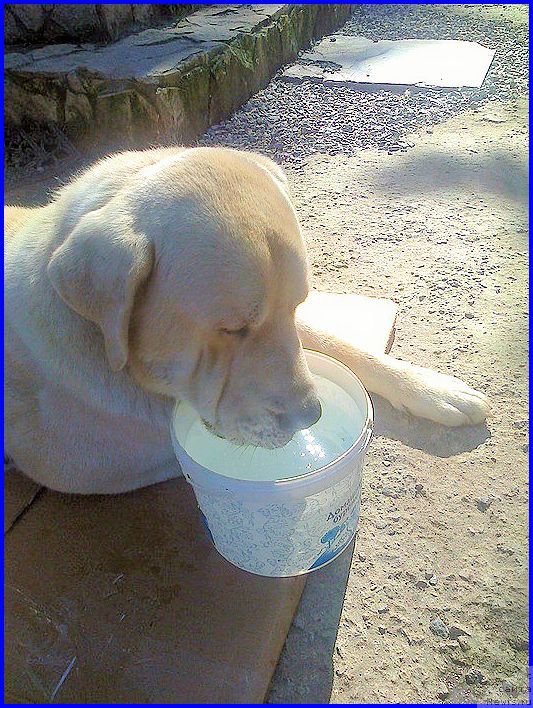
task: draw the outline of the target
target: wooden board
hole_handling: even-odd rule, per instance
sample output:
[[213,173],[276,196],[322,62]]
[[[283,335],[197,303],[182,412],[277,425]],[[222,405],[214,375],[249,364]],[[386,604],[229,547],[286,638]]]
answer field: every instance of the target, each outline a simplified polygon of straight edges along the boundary
[[317,348],[319,348],[320,333],[324,333],[354,346],[377,352],[389,351],[392,345],[397,311],[397,304],[390,300],[381,298],[373,298],[352,294],[339,294],[326,292],[312,291],[304,302],[296,309],[297,320],[300,326],[304,326],[308,332],[315,334],[307,337],[308,341],[315,340]]

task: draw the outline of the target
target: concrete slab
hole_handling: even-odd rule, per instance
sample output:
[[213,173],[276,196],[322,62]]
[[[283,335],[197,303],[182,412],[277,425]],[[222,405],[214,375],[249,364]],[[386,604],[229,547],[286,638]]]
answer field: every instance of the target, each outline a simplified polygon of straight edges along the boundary
[[326,83],[427,86],[448,88],[457,87],[481,87],[496,51],[472,42],[445,40],[416,40],[412,39],[373,41],[365,38],[345,35],[332,35],[319,42],[312,50],[304,53],[298,63],[288,68],[283,74],[284,79],[296,81],[317,80]]
[[[263,703],[304,586],[305,578],[264,578],[240,571],[222,558],[212,545],[201,522],[192,488],[181,478],[123,495],[90,497],[58,494],[35,485],[18,472],[4,474],[6,518],[10,520],[5,539],[5,702],[13,703]],[[384,349],[391,340],[397,306],[386,300],[313,292],[306,308],[301,306],[299,318],[310,323],[322,323],[327,308],[335,306],[346,322],[324,323],[339,338],[359,337],[359,343]],[[354,546],[331,566],[347,567]]]
[[25,476],[14,467],[10,461],[4,461],[4,534],[10,529],[34,500],[42,487]]
[[[68,497],[45,490],[9,532],[5,540],[6,568],[5,702],[19,703],[182,703],[261,703],[264,697],[303,587],[303,579],[266,579],[241,572],[222,559],[211,544],[200,521],[192,489],[183,478],[118,497]],[[5,481],[9,487],[21,480],[13,477]]]
[[321,352],[324,335],[352,346],[376,352],[390,351],[394,336],[394,328],[398,307],[392,300],[381,298],[372,298],[359,295],[312,291],[304,302],[297,308],[296,315],[299,326],[305,331],[305,346]]

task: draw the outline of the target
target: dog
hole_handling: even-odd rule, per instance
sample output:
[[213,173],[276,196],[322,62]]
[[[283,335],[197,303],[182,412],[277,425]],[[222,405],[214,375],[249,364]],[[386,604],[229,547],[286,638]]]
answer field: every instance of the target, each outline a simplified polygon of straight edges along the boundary
[[[317,334],[298,324],[294,313],[308,295],[308,267],[306,250],[283,170],[260,154],[216,147],[166,148],[117,153],[101,160],[61,188],[48,205],[38,208],[5,207],[5,451],[19,468],[38,483],[64,493],[115,495],[181,475],[170,441],[169,422],[176,399],[187,400],[213,432],[236,443],[273,448],[286,444],[297,430],[311,426],[320,416],[320,403],[302,350]],[[482,423],[489,411],[487,398],[457,379],[378,353],[362,351],[325,336],[319,348],[347,364],[370,390],[389,400],[398,409],[449,426]]]

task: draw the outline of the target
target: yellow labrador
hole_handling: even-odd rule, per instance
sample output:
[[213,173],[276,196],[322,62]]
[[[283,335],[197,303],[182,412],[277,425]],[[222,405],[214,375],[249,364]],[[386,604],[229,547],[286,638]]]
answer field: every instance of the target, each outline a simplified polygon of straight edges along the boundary
[[[33,480],[59,491],[79,493],[119,493],[180,475],[169,439],[169,418],[175,398],[187,399],[211,429],[234,442],[269,447],[283,446],[297,430],[311,425],[320,415],[320,407],[301,347],[313,333],[298,330],[294,313],[309,291],[305,248],[282,169],[261,155],[219,148],[166,148],[117,154],[99,162],[61,189],[50,205],[37,209],[5,208],[5,451]],[[368,389],[387,398],[394,406],[450,426],[482,422],[488,411],[486,398],[460,381],[383,355],[359,351],[332,340],[323,340],[321,348],[354,368]]]

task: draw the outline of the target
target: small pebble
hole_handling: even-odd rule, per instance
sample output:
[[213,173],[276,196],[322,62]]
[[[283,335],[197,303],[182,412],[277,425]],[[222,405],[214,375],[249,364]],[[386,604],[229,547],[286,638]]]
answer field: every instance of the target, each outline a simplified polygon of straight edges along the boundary
[[439,685],[439,686],[436,694],[438,699],[442,700],[446,699],[449,695],[449,690],[447,686],[443,683]]
[[416,588],[421,590],[423,589],[427,589],[429,585],[427,584],[429,583],[424,580],[420,580],[416,582],[415,586]]
[[447,626],[440,618],[436,618],[430,622],[429,626],[431,631],[437,636],[444,639],[448,638],[449,634],[449,630]]
[[381,529],[383,529],[387,527],[389,525],[383,520],[377,520],[375,524],[376,528]]
[[505,679],[502,683],[501,686],[503,690],[507,693],[512,693],[515,689],[515,687],[513,683],[509,679]]
[[383,487],[382,492],[383,495],[392,498],[398,498],[398,493],[389,487]]
[[465,636],[458,636],[457,641],[462,651],[466,652],[470,650],[471,646],[469,638]]
[[477,669],[473,669],[467,673],[465,677],[466,682],[470,685],[480,684],[484,682],[484,676],[481,671]]
[[378,628],[379,633],[382,635],[384,635],[386,632],[386,627],[382,625],[379,625]]
[[468,532],[472,535],[478,535],[483,533],[484,532],[484,528],[467,527]]
[[487,511],[489,507],[490,507],[494,500],[493,498],[489,496],[485,496],[485,497],[478,498],[476,501],[476,505],[478,509],[482,512],[483,512]]
[[470,636],[468,632],[461,628],[455,625],[452,625],[449,629],[449,638],[453,640],[457,639],[463,636]]
[[529,646],[528,640],[522,637],[511,637],[508,641],[512,648],[518,651],[524,651],[524,652],[528,650]]

